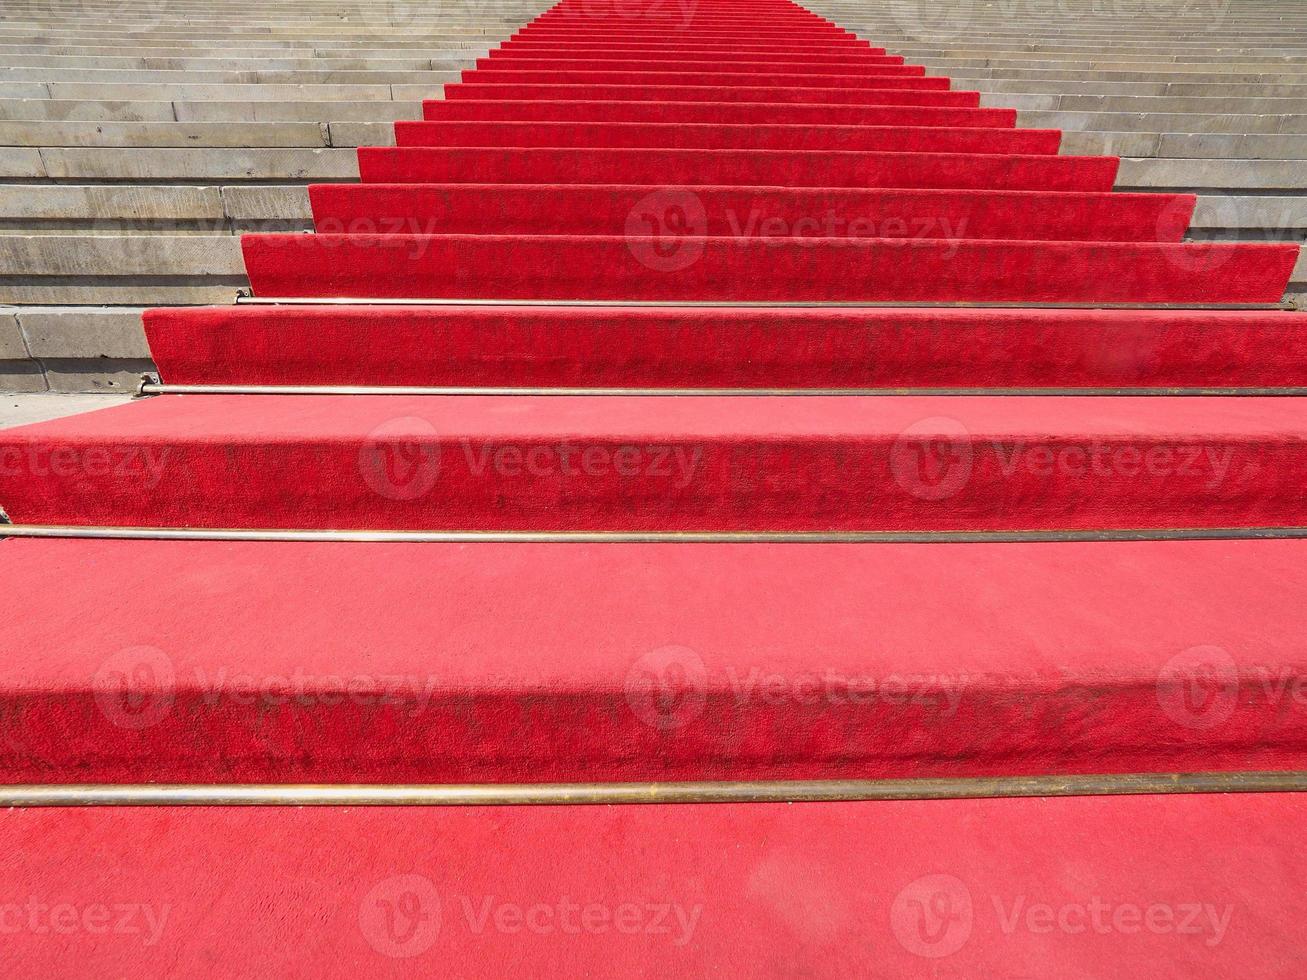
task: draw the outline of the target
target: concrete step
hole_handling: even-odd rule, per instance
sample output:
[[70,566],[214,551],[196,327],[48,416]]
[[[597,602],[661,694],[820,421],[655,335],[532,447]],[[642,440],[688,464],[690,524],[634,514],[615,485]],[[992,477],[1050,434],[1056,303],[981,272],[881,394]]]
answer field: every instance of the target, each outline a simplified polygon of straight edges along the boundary
[[1217,114],[1186,113],[1108,112],[1024,109],[1018,111],[1018,125],[1039,128],[1057,128],[1070,131],[1138,132],[1156,134],[1210,133],[1236,136],[1249,135],[1292,135],[1307,134],[1307,113],[1290,115],[1221,113]]
[[230,235],[0,235],[0,304],[24,306],[59,304],[82,305],[157,305],[231,302],[247,283],[238,240]]
[[1179,113],[1226,114],[1259,114],[1302,115],[1307,112],[1307,104],[1298,99],[1216,96],[1202,97],[1081,95],[1071,94],[1027,94],[1000,92],[983,92],[981,105],[1044,110],[1060,109],[1101,112]]
[[335,85],[375,85],[445,83],[458,81],[462,70],[472,67],[473,58],[469,58],[433,62],[435,67],[410,70],[368,70],[330,69],[229,71],[116,68],[95,69],[81,68],[24,67],[7,69],[2,76],[6,81],[44,82],[51,85],[70,84],[118,85],[123,84],[198,85],[202,84]]
[[89,121],[38,121],[0,122],[0,145],[12,146],[65,147],[115,147],[156,148],[160,147],[249,148],[320,147],[333,145],[327,124],[310,122],[246,123],[189,123],[167,122],[115,123]]
[[343,101],[232,101],[98,100],[0,99],[0,119],[16,121],[61,121],[163,122],[168,121],[195,122],[311,122],[324,123],[336,120],[374,123],[378,121],[421,118],[420,100],[409,102],[372,101],[365,102]]
[[39,152],[46,177],[74,181],[99,180],[126,183],[139,181],[206,182],[215,180],[298,181],[358,179],[357,151],[351,148],[196,148],[46,147]]

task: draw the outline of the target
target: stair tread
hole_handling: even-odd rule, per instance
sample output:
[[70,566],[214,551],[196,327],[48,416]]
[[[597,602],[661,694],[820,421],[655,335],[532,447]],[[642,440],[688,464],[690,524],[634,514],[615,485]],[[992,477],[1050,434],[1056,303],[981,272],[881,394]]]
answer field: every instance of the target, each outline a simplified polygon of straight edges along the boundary
[[[0,643],[27,656],[0,664],[0,695],[25,721],[5,755],[6,782],[404,782],[854,778],[1307,768],[1307,714],[1295,693],[1307,664],[1307,607],[1293,600],[1307,585],[1307,540],[930,545],[410,544],[9,540],[0,545],[0,574],[11,602],[27,612],[0,625]],[[332,700],[341,687],[359,696]]]
[[[1300,840],[1307,796],[1273,795],[774,805],[482,808],[69,809],[12,812],[5,816],[4,861],[17,895],[72,902],[75,914],[102,902],[134,903],[109,915],[131,928],[109,940],[81,927],[55,942],[27,927],[7,939],[9,961],[24,974],[49,975],[65,968],[70,956],[101,975],[148,975],[165,962],[181,972],[202,972],[223,953],[261,964],[271,975],[345,977],[438,968],[481,977],[507,960],[531,976],[564,972],[598,977],[721,974],[752,979],[802,971],[820,975],[918,974],[940,963],[975,977],[1019,972],[1149,979],[1192,968],[1224,975],[1268,977],[1292,972],[1301,950],[1292,925],[1307,915]],[[25,898],[15,897],[11,921],[27,926]],[[51,929],[44,910],[35,924]]]

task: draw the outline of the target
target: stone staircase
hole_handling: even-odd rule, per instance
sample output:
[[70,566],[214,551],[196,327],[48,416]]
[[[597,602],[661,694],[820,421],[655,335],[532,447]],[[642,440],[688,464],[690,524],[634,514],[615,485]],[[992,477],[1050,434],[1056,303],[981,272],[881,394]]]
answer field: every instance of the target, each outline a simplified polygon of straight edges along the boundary
[[[130,391],[152,367],[139,322],[144,305],[227,303],[248,286],[236,236],[245,231],[310,229],[307,183],[357,180],[356,147],[393,142],[391,120],[419,118],[421,106],[540,8],[530,3],[430,7],[382,0],[301,3],[251,18],[248,5],[85,2],[73,12],[48,2],[5,7],[0,34],[0,305],[0,391]],[[1118,190],[1180,190],[1200,194],[1189,237],[1302,242],[1307,228],[1307,46],[1301,38],[1307,11],[1287,2],[1202,2],[1167,17],[1172,6],[1065,0],[1050,14],[1037,4],[898,1],[876,5],[825,2],[817,12],[982,96],[982,104],[1018,108],[1020,126],[1064,129],[1063,153],[1121,155]],[[1306,261],[1292,277],[1290,300],[1307,288]]]
[[[103,236],[49,226],[13,240],[104,245],[116,267],[70,262],[61,276],[13,276],[24,288],[222,290],[217,302],[150,308],[139,318],[159,380],[129,404],[81,412],[104,394],[16,395],[24,425],[0,431],[0,587],[15,614],[0,619],[0,928],[10,969],[31,976],[408,976],[814,976],[1296,977],[1301,972],[1307,751],[1307,314],[1286,309],[1301,263],[1296,237],[1262,219],[1296,188],[1257,160],[1167,156],[1189,131],[1147,127],[1219,97],[1121,84],[1130,102],[1166,101],[1137,128],[1062,132],[1021,123],[1007,96],[1063,107],[1080,89],[1006,93],[948,78],[947,59],[1113,52],[1183,50],[1198,65],[1284,56],[1300,33],[1250,3],[1218,45],[1174,11],[1158,35],[1146,10],[1100,19],[1082,7],[883,6],[818,16],[790,0],[563,0],[475,61],[476,66],[357,152],[357,176],[136,185],[164,150],[222,155],[235,147],[95,147],[77,164],[109,174],[94,193],[216,190],[225,222]],[[296,6],[244,16],[227,39],[244,56],[289,38],[354,39],[348,12]],[[85,306],[16,306],[17,350],[92,313],[137,330],[135,306]],[[161,46],[226,25],[197,4],[182,21],[141,0],[125,23]],[[232,264],[198,275],[146,261],[157,244],[233,247]],[[236,222],[230,189],[281,195],[283,203]],[[44,380],[88,358],[30,357]],[[951,52],[929,73],[893,48]],[[318,146],[265,151],[336,153],[330,119]],[[1132,139],[1141,155],[1120,161],[1102,143]],[[461,37],[443,12],[425,37]],[[421,30],[391,23],[398,44]]]
[[307,183],[358,178],[355,146],[392,139],[391,120],[419,118],[421,99],[435,97],[494,44],[540,10],[540,3],[419,4],[382,0],[298,3],[253,17],[247,3],[85,3],[69,8],[56,3],[13,4],[0,11],[0,391],[132,391],[151,364],[139,321],[142,306],[230,302],[247,283],[236,236],[247,230],[309,228]]

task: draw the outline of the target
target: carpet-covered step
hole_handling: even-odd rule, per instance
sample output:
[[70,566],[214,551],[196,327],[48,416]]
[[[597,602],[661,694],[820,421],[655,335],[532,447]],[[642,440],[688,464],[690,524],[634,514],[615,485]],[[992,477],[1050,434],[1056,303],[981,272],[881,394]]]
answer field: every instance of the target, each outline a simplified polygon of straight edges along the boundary
[[581,83],[569,84],[461,82],[445,85],[444,95],[446,100],[513,100],[699,102],[704,103],[737,102],[846,104],[851,105],[891,105],[980,107],[979,92],[949,91],[946,85],[933,90],[920,86],[908,87],[907,82],[924,82],[929,80],[889,78],[882,84],[870,78],[864,87],[797,87],[777,85],[662,85]]
[[65,808],[6,811],[0,819],[0,865],[13,890],[6,958],[17,975],[60,977],[71,960],[98,977],[212,973],[214,963],[256,963],[270,975],[335,980],[430,973],[489,978],[509,964],[522,975],[618,978],[716,975],[742,978],[939,975],[1105,977],[1140,980],[1200,975],[1269,980],[1293,976],[1302,953],[1295,927],[1307,914],[1301,836],[1307,805],[1302,793],[786,804],[483,807]]
[[150,352],[165,384],[258,385],[635,388],[1150,388],[1307,387],[1307,316],[1278,312],[1113,310],[727,309],[264,306],[152,309],[143,315]]
[[[769,72],[720,72],[709,74],[701,72],[669,69],[657,71],[502,70],[498,71],[464,70],[461,75],[463,83],[520,84],[614,85],[755,87],[770,86],[779,79]],[[858,72],[796,74],[784,76],[785,85],[797,88],[851,88],[898,89],[924,91],[950,89],[950,80],[942,77],[927,77],[917,71]]]
[[685,226],[687,196],[674,196],[651,214],[656,229],[632,229],[625,235],[289,234],[245,235],[240,241],[254,295],[266,298],[436,299],[775,302],[899,302],[1272,304],[1280,302],[1299,254],[1298,244],[1216,243],[1061,242],[907,238],[701,237]]
[[779,149],[786,150],[965,152],[1020,154],[1057,154],[1061,140],[1061,131],[987,127],[764,125],[689,123],[575,123],[456,121],[405,121],[396,123],[395,132],[397,146],[478,147],[529,147],[533,146],[611,148]]
[[652,63],[648,60],[628,59],[596,52],[590,55],[567,59],[531,58],[509,53],[475,59],[476,70],[488,72],[532,70],[537,71],[620,71],[628,72],[690,71],[708,74],[742,72],[767,73],[774,77],[787,77],[791,75],[838,71],[842,73],[860,71],[878,75],[897,74],[918,75],[924,73],[924,66],[905,65],[902,56],[867,56],[861,59],[814,59],[808,62],[791,62],[759,60],[751,61],[722,60],[717,58],[679,59]]
[[423,118],[429,121],[451,120],[472,121],[553,121],[730,124],[784,124],[870,126],[881,125],[902,126],[1015,127],[1017,115],[1015,109],[914,106],[870,106],[764,103],[720,103],[563,100],[518,100],[455,101],[429,100],[423,102]]
[[1111,191],[1119,163],[1118,158],[1033,154],[866,151],[730,150],[667,148],[546,147],[363,147],[358,150],[359,170],[363,183],[445,183],[642,184],[673,189],[678,185],[761,185],[797,187],[912,188],[1072,191]]
[[1307,525],[1307,399],[1116,397],[706,397],[164,395],[133,404],[0,432],[0,503],[14,523],[202,527],[461,530],[800,531],[969,530],[1293,527]]
[[501,46],[488,52],[484,60],[490,64],[515,64],[526,58],[546,66],[595,59],[605,62],[623,62],[655,69],[661,64],[692,62],[707,62],[713,65],[731,65],[743,63],[777,66],[781,74],[802,67],[830,66],[835,67],[872,67],[880,65],[901,65],[905,63],[905,56],[885,54],[884,49],[858,48],[834,55],[805,53],[801,50],[782,52],[773,51],[747,52],[688,50],[684,49],[647,51],[633,50],[611,51],[607,46],[588,51],[567,48],[541,47],[530,49],[505,48]]
[[499,50],[539,57],[539,52],[565,53],[569,58],[588,54],[598,49],[625,57],[646,56],[659,58],[725,54],[748,55],[748,60],[756,60],[760,53],[768,58],[807,60],[826,57],[837,58],[849,53],[885,55],[885,49],[872,47],[865,42],[852,41],[846,44],[827,42],[808,44],[778,41],[716,42],[705,40],[689,40],[684,43],[661,41],[607,41],[601,45],[585,42],[508,40],[501,44]]
[[12,733],[0,749],[4,783],[205,782],[415,783],[930,777],[1304,769],[1307,765],[1307,715],[1296,696],[1307,670],[1307,542],[1293,540],[934,545],[416,544],[18,540],[0,541],[0,580],[18,615],[0,625],[0,704]]
[[714,187],[670,189],[662,186],[495,184],[315,184],[308,188],[316,229],[323,233],[367,233],[653,235],[666,231],[777,241],[794,238],[814,243],[822,237],[984,239],[1179,242],[1187,229],[1196,199],[1191,195],[1005,191],[885,190],[838,188]]
[[612,42],[665,42],[693,44],[703,41],[714,43],[745,44],[757,41],[824,45],[839,44],[867,44],[850,32],[835,28],[799,24],[759,25],[746,31],[730,25],[676,28],[672,30],[655,26],[624,28],[618,26],[593,24],[581,27],[571,25],[531,26],[515,33],[510,39],[539,43],[556,41],[569,44],[589,44],[601,48]]

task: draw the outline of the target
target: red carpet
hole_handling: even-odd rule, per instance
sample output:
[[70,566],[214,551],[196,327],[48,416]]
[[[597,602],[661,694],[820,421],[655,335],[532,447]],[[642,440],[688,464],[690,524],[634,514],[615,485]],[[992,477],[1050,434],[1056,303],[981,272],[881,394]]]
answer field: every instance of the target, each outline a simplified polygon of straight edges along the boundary
[[[144,321],[151,349],[165,382],[180,384],[485,386],[706,388],[1085,387],[1266,387],[1307,385],[1307,334],[1294,316],[1278,312],[1089,310],[591,308],[233,306],[148,310]],[[336,196],[318,187],[315,202]]]
[[0,747],[5,782],[154,781],[429,782],[834,778],[1307,768],[1307,715],[1300,691],[1307,663],[1307,541],[952,545],[417,545],[105,541],[8,541],[0,544],[0,585],[16,614],[0,623],[0,647],[25,654],[0,666],[0,705],[11,735]]
[[460,529],[733,530],[1128,528],[1291,526],[1303,523],[1307,478],[1307,399],[1226,398],[960,397],[845,398],[721,397],[266,396],[174,395],[0,433],[0,496],[15,523],[166,526]]
[[640,183],[660,186],[733,184],[803,187],[916,187],[1072,191],[1108,191],[1116,175],[1117,159],[1044,155],[826,151],[528,147],[372,147],[359,150],[361,176],[365,183],[415,182],[536,183]]
[[836,804],[487,809],[73,810],[10,812],[1,817],[3,865],[8,877],[6,960],[14,974],[30,976],[110,976],[211,975],[217,963],[256,963],[261,975],[295,978],[450,976],[498,979],[507,968],[531,977],[1103,977],[1142,980],[1204,976],[1286,980],[1298,974],[1302,945],[1295,926],[1307,913],[1301,833],[1307,801],[1296,795],[1260,795]]
[[1194,196],[1000,191],[878,190],[843,188],[707,187],[674,191],[647,185],[367,184],[319,184],[309,188],[318,233],[379,233],[624,235],[630,227],[644,234],[658,231],[668,205],[694,211],[697,230],[715,237],[741,236],[779,242],[794,237],[811,243],[832,232],[852,238],[978,240],[1179,242],[1185,231],[1196,200]]
[[[254,291],[264,297],[524,299],[574,300],[891,302],[1268,303],[1279,301],[1298,254],[1299,245],[1230,242],[1185,244],[957,240],[934,238],[705,237],[645,232],[643,228],[694,210],[693,199],[678,189],[652,215],[632,214],[640,234],[595,236],[563,235],[346,234],[342,235],[261,234],[243,237],[244,255]],[[1220,275],[1195,275],[1203,265]]]
[[696,123],[590,123],[582,128],[566,123],[538,123],[502,121],[414,121],[396,123],[397,143],[401,146],[476,147],[548,147],[733,149],[973,152],[1016,154],[1057,153],[1061,132],[1053,130],[1021,130],[992,127],[938,127],[769,125],[728,125]]
[[525,120],[589,122],[654,122],[679,123],[862,125],[937,126],[977,126],[1014,127],[1016,115],[1011,109],[880,106],[849,106],[752,103],[630,102],[562,101],[541,102],[517,101],[450,102],[425,101],[423,111],[425,120]]
[[[1306,540],[931,545],[413,544],[3,540],[0,701],[2,782],[473,782],[1051,775],[1307,769]],[[973,304],[1279,304],[1299,245],[1186,242],[1192,196],[1114,194],[1117,158],[1059,155],[1060,133],[1017,128],[1015,116],[782,0],[658,6],[563,0],[397,128],[397,146],[360,149],[361,183],[311,189],[316,235],[247,235],[242,242],[255,298],[345,302],[150,312],[146,330],[165,383],[550,387],[1280,388],[1307,385],[1303,317],[1275,310],[977,309]],[[233,964],[266,975],[649,976],[1296,977],[1301,971],[1303,795],[628,808],[12,811],[3,817],[5,961],[23,975],[192,975]],[[14,523],[212,528],[746,531],[1294,528],[1307,525],[1307,399],[963,394],[892,397],[172,395],[0,433],[0,504]],[[100,905],[132,911],[135,932],[102,936]]]
[[[756,86],[759,80],[759,72],[720,72],[708,74],[697,71],[669,71],[625,71],[569,70],[567,74],[571,84],[630,86],[681,86],[702,87],[702,82],[711,81],[714,87],[727,86]],[[860,88],[946,91],[950,86],[947,78],[925,77],[920,69],[889,71],[887,65],[887,73],[870,75],[864,73],[788,74],[784,77],[786,86],[797,88]],[[535,84],[557,85],[560,77],[556,71],[503,70],[491,71],[473,69],[462,73],[471,83],[459,92],[476,91],[477,85],[486,83],[510,85]]]

